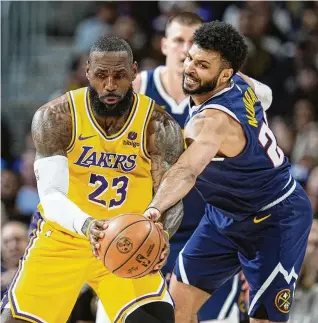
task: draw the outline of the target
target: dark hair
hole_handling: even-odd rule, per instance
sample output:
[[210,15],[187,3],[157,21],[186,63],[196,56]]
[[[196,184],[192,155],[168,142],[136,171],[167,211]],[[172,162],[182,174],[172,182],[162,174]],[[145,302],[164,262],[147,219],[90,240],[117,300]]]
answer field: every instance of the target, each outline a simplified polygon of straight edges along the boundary
[[89,53],[90,60],[91,58],[93,53],[96,52],[118,52],[122,51],[127,52],[129,61],[129,63],[133,64],[133,55],[132,50],[129,44],[124,40],[118,37],[112,36],[110,37],[102,37],[93,44],[90,50],[90,55]]
[[238,71],[244,62],[247,56],[247,46],[243,38],[237,30],[231,25],[227,23],[218,21],[212,21],[214,22],[205,23],[200,26],[194,33],[194,44],[205,50],[212,50],[220,53],[222,59],[229,67],[233,69],[235,74]]
[[190,26],[192,25],[201,24],[203,23],[203,19],[198,15],[196,13],[188,12],[181,12],[169,18],[169,19],[166,25],[166,31],[173,22],[176,22],[182,25]]

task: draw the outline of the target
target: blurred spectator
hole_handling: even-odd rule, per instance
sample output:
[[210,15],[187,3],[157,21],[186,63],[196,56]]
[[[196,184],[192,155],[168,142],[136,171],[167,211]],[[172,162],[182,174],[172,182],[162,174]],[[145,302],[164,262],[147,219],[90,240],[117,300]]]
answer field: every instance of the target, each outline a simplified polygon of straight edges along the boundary
[[4,292],[10,283],[17,269],[19,264],[19,260],[23,255],[27,246],[28,240],[28,233],[27,226],[20,222],[14,221],[10,221],[3,225],[1,232],[1,258],[2,262],[1,267],[1,299]]
[[39,199],[37,189],[36,179],[34,173],[34,168],[33,166],[35,158],[35,150],[28,149],[30,150],[25,151],[22,157],[22,163],[20,172],[21,174],[23,184],[18,192],[16,201],[16,205],[19,213],[25,216],[30,218],[35,211],[39,202]]
[[[310,175],[308,180],[306,189],[307,193],[308,194],[312,205],[314,216],[317,220],[318,218],[318,166],[316,166],[312,171]],[[318,265],[318,260],[317,263]]]
[[10,170],[2,170],[1,173],[1,201],[7,216],[10,219],[20,218],[20,214],[16,208],[16,202],[17,194],[21,186],[21,180],[18,174],[17,174]]
[[1,211],[0,209],[1,215],[1,228],[8,220],[8,218],[5,206],[1,200]]
[[86,77],[86,73],[85,68],[87,62],[89,58],[89,54],[83,53],[78,55],[73,58],[70,65],[68,78],[65,91],[64,90],[62,94],[67,91],[75,90],[76,89],[87,86],[88,85],[88,81]]
[[88,81],[86,77],[86,72],[85,67],[87,62],[89,58],[89,54],[83,53],[74,56],[71,60],[67,73],[66,78],[66,82],[65,87],[56,90],[49,96],[48,101],[52,100],[64,94],[65,92],[77,89],[88,85]]
[[113,25],[117,18],[117,4],[114,2],[98,2],[96,16],[87,19],[81,22],[77,27],[75,33],[75,48],[77,52],[82,53],[87,53],[94,42],[103,36],[108,36],[112,35],[113,29]]
[[158,4],[159,9],[161,13],[153,21],[153,29],[157,32],[161,34],[161,35],[164,34],[165,29],[168,19],[178,13],[183,11],[194,12],[198,9],[197,4],[195,1],[159,1]]
[[1,169],[5,169],[5,168],[9,167],[13,159],[11,148],[12,145],[11,140],[11,134],[10,130],[9,125],[6,119],[2,115],[1,122]]
[[114,35],[123,39],[127,41],[130,45],[134,54],[135,60],[139,61],[139,56],[140,52],[145,44],[146,37],[143,31],[139,27],[136,21],[133,17],[129,16],[120,16],[114,25],[113,32]]
[[312,120],[314,120],[314,106],[307,100],[299,100],[295,103],[294,112],[294,123],[296,134],[295,139],[295,143],[292,152],[291,156],[291,160],[293,163],[297,163],[305,156],[309,156],[313,158],[317,163],[318,159],[318,124]]
[[290,317],[290,323],[318,323],[318,286],[317,282],[318,274],[318,220],[314,220],[311,232],[310,234],[304,262],[302,268],[295,293],[295,298],[293,306],[291,310]]

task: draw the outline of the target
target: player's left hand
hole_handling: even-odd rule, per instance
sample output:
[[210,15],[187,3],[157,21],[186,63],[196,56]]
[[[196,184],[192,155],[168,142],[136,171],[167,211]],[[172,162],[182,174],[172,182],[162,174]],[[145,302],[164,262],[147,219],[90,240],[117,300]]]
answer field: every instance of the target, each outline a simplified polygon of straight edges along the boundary
[[158,263],[155,266],[153,270],[152,274],[154,274],[157,272],[162,269],[167,262],[168,257],[170,253],[170,245],[169,240],[167,235],[164,231],[163,228],[162,223],[155,223],[155,224],[161,232],[162,236],[163,235],[165,243],[164,248],[163,248],[159,259],[160,259]]

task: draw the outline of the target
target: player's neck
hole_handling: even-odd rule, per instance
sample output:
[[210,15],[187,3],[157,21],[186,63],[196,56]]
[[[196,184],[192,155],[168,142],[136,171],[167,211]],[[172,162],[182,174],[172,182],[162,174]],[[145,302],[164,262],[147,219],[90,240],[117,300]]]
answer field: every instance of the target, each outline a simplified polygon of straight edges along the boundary
[[201,94],[191,95],[191,98],[195,105],[200,105],[212,97],[220,92],[226,88],[231,86],[231,82],[227,83],[215,88],[214,90],[207,93]]
[[132,108],[133,102],[133,100],[131,100],[130,105],[130,107],[126,110],[122,116],[106,116],[108,117],[98,116],[98,115],[94,113],[94,115],[98,123],[102,128],[108,136],[114,135],[115,134],[121,130],[127,120]]
[[177,104],[179,104],[184,100],[186,96],[183,91],[182,88],[182,74],[175,73],[170,70],[165,66],[161,72],[160,75],[160,79],[164,89],[167,94],[175,100]]

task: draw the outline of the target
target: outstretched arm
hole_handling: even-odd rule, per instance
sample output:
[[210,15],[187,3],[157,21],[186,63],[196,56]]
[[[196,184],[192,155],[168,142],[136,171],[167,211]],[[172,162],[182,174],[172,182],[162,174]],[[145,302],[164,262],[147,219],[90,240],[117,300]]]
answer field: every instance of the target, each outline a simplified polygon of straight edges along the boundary
[[191,189],[195,184],[196,178],[210,162],[220,149],[222,143],[228,132],[230,124],[230,117],[226,114],[222,112],[214,110],[206,110],[197,115],[190,126],[193,132],[197,134],[191,144],[180,157],[176,163],[163,175],[160,185],[150,206],[158,209],[161,215],[178,201],[182,199]]
[[[157,105],[154,110],[147,129],[147,149],[151,157],[152,165],[151,174],[152,172],[153,186],[154,192],[156,193],[163,177],[171,167],[174,163],[175,164],[182,153],[184,149],[184,143],[181,128],[173,118]],[[168,232],[170,237],[175,233],[180,225],[183,215],[183,208],[182,201],[180,199],[169,205],[169,206],[162,215],[160,221],[162,222],[164,229]]]

